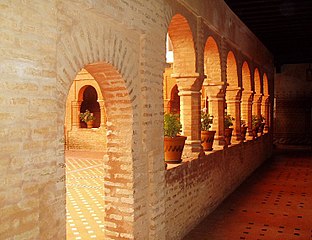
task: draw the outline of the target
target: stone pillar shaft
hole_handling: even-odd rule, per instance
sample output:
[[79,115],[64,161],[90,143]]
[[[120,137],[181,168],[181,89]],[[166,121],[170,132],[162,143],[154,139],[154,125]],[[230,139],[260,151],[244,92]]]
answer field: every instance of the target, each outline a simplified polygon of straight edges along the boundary
[[75,128],[80,128],[80,117],[79,117],[81,105],[82,102],[80,101],[72,101],[71,105],[72,111],[72,127]]
[[106,113],[105,108],[104,100],[98,100],[97,102],[99,103],[100,107],[100,112],[101,116],[100,123],[100,127],[105,127],[106,121],[107,121],[106,117]]
[[207,86],[208,101],[209,107],[209,114],[213,115],[213,119],[212,130],[216,131],[215,138],[216,142],[220,145],[224,145],[224,115],[225,101],[224,86],[225,86],[223,82],[213,83],[214,82],[209,82]]
[[253,96],[253,92],[251,92],[243,91],[242,96],[242,104],[241,108],[242,114],[242,119],[244,119],[245,120],[248,127],[248,130],[247,130],[249,134],[252,134],[252,117],[253,113],[252,110]]
[[241,132],[241,122],[240,124],[241,116],[241,90],[240,88],[236,88],[234,89],[227,89],[226,91],[227,113],[231,115],[235,119],[233,122],[233,136],[236,136],[236,140],[240,140]]
[[262,94],[256,94],[254,95],[253,104],[253,115],[255,115],[260,116],[261,114],[261,110],[262,98]]
[[182,134],[187,137],[185,148],[185,152],[202,152],[201,139],[201,134],[200,136],[201,128],[200,124],[201,99],[201,95],[200,91],[204,77],[200,76],[196,74],[172,74],[172,77],[176,78],[177,83],[179,91],[180,101],[180,118],[182,125]]

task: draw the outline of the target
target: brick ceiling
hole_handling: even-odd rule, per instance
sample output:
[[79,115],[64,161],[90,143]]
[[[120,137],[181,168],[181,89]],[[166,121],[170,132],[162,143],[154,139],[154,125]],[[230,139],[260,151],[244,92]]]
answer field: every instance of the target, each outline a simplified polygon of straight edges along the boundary
[[225,0],[226,3],[239,18],[247,25],[272,53],[274,56],[276,65],[280,65],[290,63],[312,63],[312,0]]

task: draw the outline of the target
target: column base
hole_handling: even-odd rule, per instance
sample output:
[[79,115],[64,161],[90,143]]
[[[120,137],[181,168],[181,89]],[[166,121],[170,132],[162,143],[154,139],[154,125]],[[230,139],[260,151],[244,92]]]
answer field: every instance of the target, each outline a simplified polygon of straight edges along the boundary
[[183,158],[200,158],[204,153],[203,149],[201,145],[201,141],[199,140],[186,140],[183,152]]

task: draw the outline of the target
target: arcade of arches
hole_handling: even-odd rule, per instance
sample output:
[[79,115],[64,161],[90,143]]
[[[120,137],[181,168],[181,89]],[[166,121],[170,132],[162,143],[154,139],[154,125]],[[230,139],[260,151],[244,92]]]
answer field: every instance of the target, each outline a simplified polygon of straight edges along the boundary
[[[8,50],[2,54],[1,77],[0,116],[4,125],[1,137],[6,140],[1,147],[0,176],[5,184],[0,186],[0,235],[5,239],[66,239],[66,185],[77,188],[67,189],[67,199],[72,200],[74,210],[78,198],[89,198],[96,202],[92,210],[86,205],[87,213],[97,214],[95,222],[98,226],[94,235],[106,239],[181,239],[205,217],[209,214],[258,167],[271,156],[273,145],[273,88],[274,72],[272,55],[264,46],[234,14],[223,1],[215,0],[203,1],[199,0],[111,1],[69,1],[40,1],[34,6],[29,1],[23,1],[18,5],[8,1],[2,5],[11,11],[0,11],[1,47]],[[182,135],[187,136],[182,163],[164,165],[163,112],[179,113],[182,126]],[[213,151],[202,151],[200,114],[203,110],[214,116],[212,130],[216,131]],[[256,138],[251,137],[253,115],[265,117],[264,133]],[[225,145],[225,130],[224,121],[226,113],[234,117],[232,145]],[[64,158],[74,151],[80,152],[77,164],[84,169],[75,169]],[[78,117],[88,109],[95,118],[90,128]],[[248,125],[247,139],[241,139],[241,119]],[[69,216],[67,228],[71,226],[74,217],[85,220],[85,216]],[[83,237],[73,232],[68,238],[79,239]]]

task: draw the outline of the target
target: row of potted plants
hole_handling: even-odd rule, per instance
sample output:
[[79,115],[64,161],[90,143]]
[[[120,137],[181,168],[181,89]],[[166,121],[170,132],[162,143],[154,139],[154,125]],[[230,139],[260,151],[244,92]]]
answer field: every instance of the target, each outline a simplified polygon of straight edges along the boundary
[[[169,163],[177,163],[181,162],[181,158],[186,138],[185,136],[179,136],[182,126],[179,119],[179,115],[177,114],[166,113],[164,116],[164,129],[165,141],[164,145],[165,155],[165,161]],[[211,131],[210,129],[213,122],[213,116],[203,111],[201,114],[201,142],[204,151],[212,151],[214,138],[216,131]],[[233,128],[231,128],[235,119],[229,114],[225,114],[224,120],[225,132],[225,145],[231,145],[231,140]],[[263,133],[264,123],[264,119],[261,115],[260,117],[253,115],[252,120],[252,128],[255,139],[257,136],[258,132]],[[241,120],[241,137],[244,141],[246,137],[247,128],[245,120]]]

